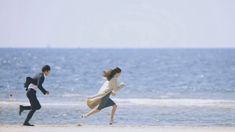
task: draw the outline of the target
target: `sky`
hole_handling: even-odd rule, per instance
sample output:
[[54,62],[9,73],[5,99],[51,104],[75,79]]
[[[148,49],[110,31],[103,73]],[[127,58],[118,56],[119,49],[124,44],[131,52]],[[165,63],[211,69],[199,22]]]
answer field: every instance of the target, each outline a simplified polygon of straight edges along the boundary
[[235,48],[235,0],[0,0],[0,47],[21,48],[41,48],[45,47],[60,48],[221,48]]

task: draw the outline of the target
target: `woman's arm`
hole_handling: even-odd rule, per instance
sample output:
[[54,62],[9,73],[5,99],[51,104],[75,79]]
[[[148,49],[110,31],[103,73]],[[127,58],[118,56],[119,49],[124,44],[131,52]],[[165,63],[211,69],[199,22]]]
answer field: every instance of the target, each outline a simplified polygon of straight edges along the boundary
[[123,83],[121,84],[117,82],[119,81],[115,78],[116,79],[112,79],[111,85],[112,89],[112,95],[115,96],[118,91],[122,89],[125,85]]

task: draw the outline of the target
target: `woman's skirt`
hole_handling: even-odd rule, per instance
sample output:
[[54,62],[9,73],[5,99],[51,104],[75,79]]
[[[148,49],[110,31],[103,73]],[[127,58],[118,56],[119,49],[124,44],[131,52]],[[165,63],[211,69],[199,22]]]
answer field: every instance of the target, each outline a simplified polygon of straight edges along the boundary
[[101,110],[108,107],[115,105],[115,103],[111,98],[110,100],[110,96],[111,92],[109,93],[101,99],[101,103],[99,105],[97,109],[100,110]]
[[114,101],[110,99],[110,96],[111,92],[109,93],[103,97],[102,98],[90,99],[87,100],[87,104],[90,109],[92,109],[96,107],[97,106],[98,106],[97,110],[98,108],[100,110],[105,108],[111,106],[115,105]]

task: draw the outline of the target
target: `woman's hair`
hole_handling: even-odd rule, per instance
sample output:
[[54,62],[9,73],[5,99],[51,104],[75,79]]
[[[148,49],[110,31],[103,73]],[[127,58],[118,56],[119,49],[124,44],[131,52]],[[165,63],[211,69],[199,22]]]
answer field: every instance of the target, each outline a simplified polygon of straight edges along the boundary
[[103,76],[107,78],[107,80],[111,80],[114,76],[115,74],[120,73],[121,73],[121,69],[118,67],[114,68],[116,69],[110,69],[103,72]]

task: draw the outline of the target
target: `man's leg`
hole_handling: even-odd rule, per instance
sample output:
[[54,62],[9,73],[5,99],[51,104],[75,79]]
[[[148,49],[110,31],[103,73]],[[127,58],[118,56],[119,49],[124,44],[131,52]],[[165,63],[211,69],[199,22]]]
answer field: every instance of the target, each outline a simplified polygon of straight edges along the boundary
[[36,110],[38,110],[42,107],[41,106],[36,96],[36,91],[29,91],[27,94],[27,96],[29,100],[31,105],[31,109],[28,114],[26,119],[23,125],[30,126],[34,126],[30,124],[29,121],[32,117]]
[[36,110],[30,110],[25,121],[23,125],[30,126],[34,126],[30,124],[29,125],[29,121],[32,117]]
[[31,110],[31,106],[26,106],[20,105],[19,108],[19,115],[21,115],[21,113],[25,110]]

